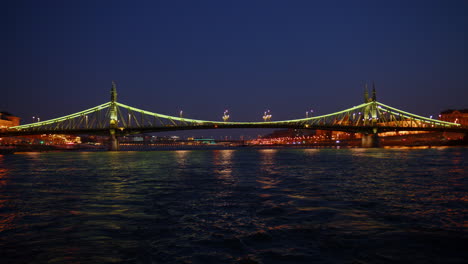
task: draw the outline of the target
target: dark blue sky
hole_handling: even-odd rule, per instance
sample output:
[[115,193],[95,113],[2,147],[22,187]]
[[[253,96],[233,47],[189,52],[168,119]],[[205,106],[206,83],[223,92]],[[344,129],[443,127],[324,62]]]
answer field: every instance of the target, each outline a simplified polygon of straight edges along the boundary
[[187,117],[219,121],[225,108],[230,109],[232,121],[259,121],[264,110],[271,109],[274,120],[304,117],[306,111],[312,109],[319,115],[344,109],[362,103],[363,83],[375,81],[380,102],[405,110],[427,116],[449,108],[468,108],[468,1],[177,1],[15,1],[2,1],[1,7],[2,31],[1,95],[0,110],[7,110],[29,122],[34,114],[43,120],[79,111],[107,101],[112,79],[117,82],[120,102],[159,113],[176,115],[181,108]]

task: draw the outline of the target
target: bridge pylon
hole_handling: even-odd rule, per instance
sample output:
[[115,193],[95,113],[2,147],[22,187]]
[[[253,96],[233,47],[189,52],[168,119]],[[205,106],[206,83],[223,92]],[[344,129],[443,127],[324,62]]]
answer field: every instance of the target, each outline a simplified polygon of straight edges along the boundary
[[109,112],[109,122],[110,127],[109,131],[110,135],[110,150],[113,151],[118,151],[119,149],[119,144],[118,139],[116,135],[116,130],[118,127],[118,122],[117,101],[117,96],[116,85],[114,81],[112,82],[111,95],[111,100]]
[[367,83],[365,87],[364,98],[364,103],[370,103],[364,109],[364,117],[363,124],[371,127],[371,129],[368,133],[363,133],[362,137],[361,146],[368,148],[375,147],[379,147],[378,124],[378,106],[376,98],[376,91],[374,81],[372,84],[372,97],[369,97],[368,89],[367,88]]

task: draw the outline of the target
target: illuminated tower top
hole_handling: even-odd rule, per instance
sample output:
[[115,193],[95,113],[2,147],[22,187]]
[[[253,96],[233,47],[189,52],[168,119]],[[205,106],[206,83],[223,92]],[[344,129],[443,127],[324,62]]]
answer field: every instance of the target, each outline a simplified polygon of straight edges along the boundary
[[376,91],[374,81],[373,83],[372,87],[373,85],[372,97],[372,101],[376,101]]
[[117,94],[115,81],[112,81],[111,96],[111,100],[112,102],[116,102],[117,100]]
[[368,103],[369,101],[369,95],[367,83],[365,84],[364,99],[364,103]]

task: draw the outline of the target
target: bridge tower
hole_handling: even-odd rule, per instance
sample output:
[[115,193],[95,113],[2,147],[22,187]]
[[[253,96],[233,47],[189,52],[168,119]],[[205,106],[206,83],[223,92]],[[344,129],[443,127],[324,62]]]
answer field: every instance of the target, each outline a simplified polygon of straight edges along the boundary
[[116,85],[114,81],[112,82],[111,95],[111,102],[109,114],[110,116],[110,124],[109,122],[110,131],[109,129],[110,135],[110,150],[113,151],[118,151],[119,149],[119,144],[118,139],[116,135],[116,130],[118,127],[118,121],[117,106],[116,102],[117,100],[117,96]]
[[376,93],[375,84],[373,81],[372,86],[372,96],[370,99],[367,88],[367,83],[365,88],[364,99],[365,103],[371,103],[365,108],[364,113],[364,125],[371,125],[372,131],[365,132],[362,137],[362,141],[361,143],[362,147],[379,147],[379,142],[377,122],[378,121],[377,110],[377,106]]
[[369,96],[367,83],[365,84],[364,95],[364,103],[368,103],[369,101]]

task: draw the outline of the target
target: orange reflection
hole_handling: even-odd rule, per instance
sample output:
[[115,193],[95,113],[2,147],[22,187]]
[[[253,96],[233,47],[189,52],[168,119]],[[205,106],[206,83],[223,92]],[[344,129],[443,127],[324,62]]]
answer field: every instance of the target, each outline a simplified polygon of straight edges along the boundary
[[259,150],[259,151],[261,155],[261,160],[260,164],[261,168],[267,172],[268,173],[275,173],[274,167],[275,163],[274,157],[278,150],[276,149],[261,149],[263,150]]
[[7,183],[7,178],[6,176],[8,171],[3,164],[4,162],[4,156],[2,155],[0,155],[0,187],[2,187],[6,185]]
[[292,225],[284,224],[285,225],[280,225],[268,227],[267,226],[268,230],[283,230],[292,229],[295,227]]
[[187,160],[188,154],[192,151],[188,150],[177,150],[174,152],[176,156],[176,160],[179,166],[184,167],[186,166]]
[[281,181],[279,180],[272,179],[265,177],[259,177],[261,178],[256,181],[262,184],[261,188],[264,189],[269,189],[276,188],[279,183],[281,183]]
[[282,182],[280,179],[272,177],[274,175],[278,172],[277,171],[275,163],[275,154],[279,151],[276,149],[263,149],[258,151],[261,153],[261,159],[260,164],[261,168],[265,173],[268,176],[259,176],[256,181],[262,185],[261,188],[264,189],[270,189],[275,188]]
[[214,153],[214,164],[216,167],[215,171],[216,177],[223,180],[225,184],[233,184],[232,167],[232,160],[233,154],[235,150],[215,150]]
[[319,153],[319,149],[304,149],[304,151],[303,149],[304,153],[309,154],[307,155],[315,154]]
[[[0,214],[0,232],[4,231],[11,228],[12,223],[16,216],[15,214]],[[0,189],[8,184],[8,177],[7,177],[9,170],[3,165],[4,161],[4,156],[0,154]],[[0,208],[4,208],[6,205],[7,200],[1,199],[0,200]]]
[[215,165],[231,165],[231,161],[233,154],[235,150],[214,150],[214,161]]
[[[14,228],[13,222],[16,217],[16,215],[12,214],[8,215],[2,214],[0,214],[0,232],[6,231],[6,230]],[[0,207],[3,207],[3,203],[5,203],[5,200],[1,200],[0,203]]]

